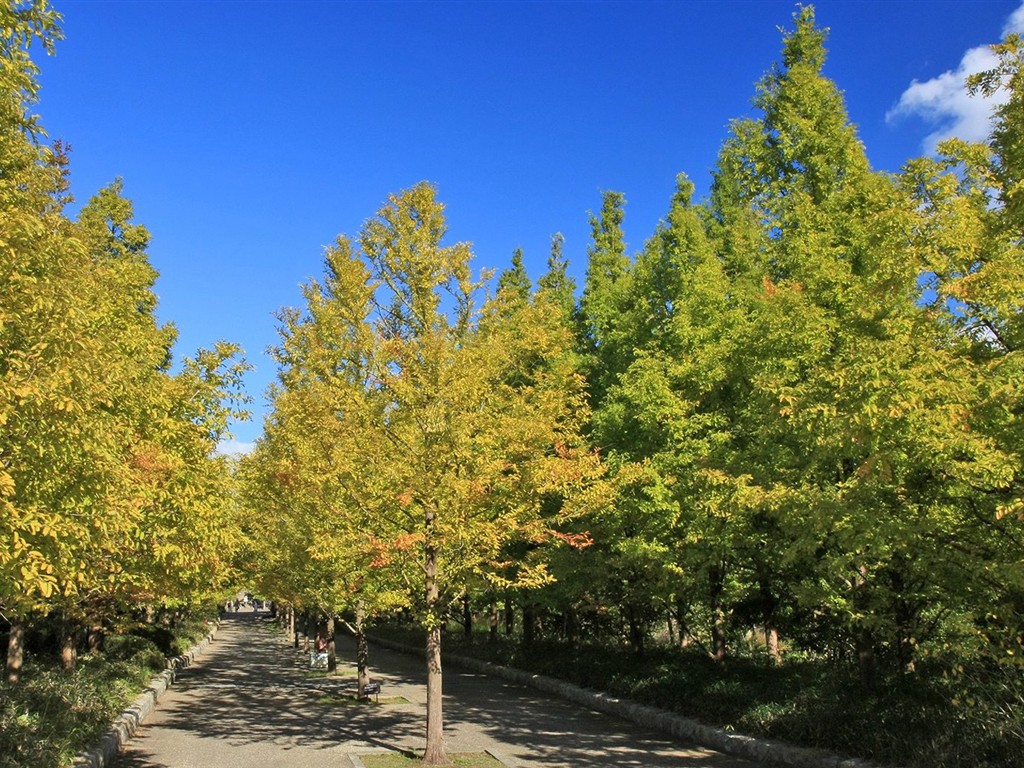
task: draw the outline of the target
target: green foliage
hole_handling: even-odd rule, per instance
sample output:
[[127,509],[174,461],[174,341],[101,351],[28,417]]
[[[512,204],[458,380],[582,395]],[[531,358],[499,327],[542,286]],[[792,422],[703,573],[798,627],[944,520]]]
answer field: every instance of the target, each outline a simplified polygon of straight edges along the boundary
[[[0,611],[14,627],[55,615],[67,637],[116,617],[132,604],[193,604],[218,592],[230,577],[230,559],[236,535],[229,465],[213,454],[231,416],[242,416],[240,382],[244,367],[234,346],[221,343],[184,361],[179,372],[172,372],[173,327],[158,323],[153,288],[157,276],[146,255],[150,234],[137,222],[119,180],[95,194],[72,221],[66,214],[68,156],[63,145],[44,146],[42,128],[30,111],[38,93],[38,70],[28,54],[34,43],[49,51],[59,36],[59,16],[42,3],[4,3],[0,11],[3,30],[0,59],[0,243],[5,257],[0,261],[0,538],[10,543],[0,550]],[[9,658],[11,679],[17,677],[18,658]]]
[[[166,657],[151,640],[137,635],[126,634],[107,637],[103,654],[85,655],[73,673],[57,668],[56,661],[40,657],[29,657],[22,680],[16,686],[0,681],[0,765],[4,768],[59,768],[70,764],[77,752],[96,744],[115,718],[144,688],[156,673],[166,668]],[[193,642],[183,636],[173,636],[172,644]]]
[[[38,1],[0,6],[0,537],[0,609],[16,629],[34,622],[53,642],[86,626],[120,623],[135,606],[190,606],[224,591],[240,570],[266,593],[320,613],[411,611],[437,650],[450,607],[520,602],[534,646],[520,661],[570,672],[579,682],[712,717],[732,727],[909,764],[1014,764],[1021,756],[1019,667],[1024,659],[1024,418],[1024,142],[1024,56],[1017,36],[995,47],[997,66],[970,79],[972,90],[1007,94],[988,145],[946,142],[937,157],[913,160],[898,174],[873,172],[836,84],[823,75],[826,36],[808,6],[797,11],[777,63],[755,87],[756,116],[733,123],[718,160],[708,201],[693,201],[694,184],[681,174],[665,218],[636,255],[626,253],[623,194],[606,191],[592,225],[586,277],[578,304],[559,235],[535,288],[517,250],[487,296],[488,272],[474,278],[469,244],[448,242],[444,209],[428,183],[392,196],[354,239],[341,237],[326,254],[323,278],[303,287],[303,307],[282,311],[272,412],[256,452],[236,465],[212,452],[244,405],[238,349],[222,342],[173,367],[174,328],[158,323],[147,230],[136,221],[120,180],[99,191],[73,220],[66,216],[68,159],[61,143],[48,146],[32,108],[39,92],[32,45],[49,51],[60,35],[58,14]],[[3,738],[61,752],[35,708],[4,701]],[[116,664],[157,660],[146,640],[123,638],[110,646]],[[66,700],[65,681],[33,670],[23,695]],[[650,645],[663,625],[674,643],[697,645],[701,653],[674,654]],[[164,653],[184,650],[166,629],[150,628],[149,637]],[[587,650],[571,657],[543,644],[556,635]],[[637,658],[622,661],[622,640]]]
[[[941,159],[914,161],[900,177],[871,171],[836,86],[822,75],[825,34],[815,26],[813,9],[803,8],[783,43],[782,58],[756,88],[760,117],[735,123],[722,151],[709,203],[691,204],[692,185],[681,176],[668,216],[632,263],[623,255],[621,196],[607,195],[601,217],[592,219],[594,241],[581,310],[594,415],[591,437],[607,457],[618,486],[617,504],[587,521],[596,545],[586,552],[587,591],[571,610],[610,604],[637,651],[653,622],[671,613],[680,633],[709,631],[713,654],[723,660],[730,624],[787,632],[811,646],[859,656],[863,682],[872,686],[879,658],[894,669],[912,667],[921,644],[943,631],[956,631],[963,645],[980,626],[994,644],[1010,643],[1021,616],[1014,548],[1020,545],[1020,458],[1017,342],[1021,313],[1021,231],[1003,187],[1016,128],[1007,106],[993,139],[993,152],[952,142]],[[981,86],[1019,88],[1019,57],[1013,40],[1002,47],[999,72],[984,77]]]
[[[1024,717],[1019,707],[1024,690],[1019,676],[984,663],[961,665],[958,672],[948,673],[962,657],[936,659],[922,666],[918,674],[895,677],[866,695],[854,670],[821,658],[792,656],[785,665],[776,666],[766,658],[735,658],[725,670],[700,649],[649,649],[643,657],[625,655],[618,644],[598,643],[571,647],[561,642],[539,641],[529,650],[516,643],[467,643],[454,633],[448,642],[450,653],[474,656],[665,709],[736,732],[760,736],[909,768],[970,766],[1002,768],[1019,764],[1024,755]],[[404,635],[391,626],[379,630],[388,637]],[[407,633],[404,641],[415,642]]]
[[166,659],[165,652],[151,639],[139,635],[131,634],[129,635],[117,635],[107,638],[104,644],[104,654],[107,659],[114,662],[136,659],[144,666],[156,672],[166,667]]
[[[296,560],[288,561],[296,589],[307,601],[318,583],[330,583],[335,597],[317,600],[325,608],[337,609],[372,587],[378,575],[391,585],[376,593],[383,599],[394,591],[428,549],[437,552],[439,591],[450,599],[471,579],[543,581],[543,572],[519,562],[518,573],[494,566],[504,545],[514,540],[550,538],[539,512],[546,494],[563,493],[580,482],[579,468],[588,461],[579,449],[580,385],[566,351],[571,345],[565,320],[540,297],[533,300],[518,256],[492,302],[477,308],[465,244],[442,246],[443,210],[426,184],[397,195],[364,227],[356,253],[345,238],[328,255],[326,281],[307,286],[305,312],[291,311],[282,316],[281,381],[267,435],[251,462],[260,502],[306,515],[298,526],[284,518],[289,538],[276,538],[277,545],[294,540]],[[310,556],[323,566],[305,569],[301,560]],[[442,295],[452,304],[451,316],[442,309]]]
[[[250,508],[276,510],[274,544],[259,567],[269,593],[331,614],[347,608],[375,612],[401,604],[413,609],[439,649],[438,627],[448,602],[474,584],[533,587],[549,580],[544,561],[536,558],[507,559],[508,548],[558,542],[557,524],[578,514],[594,495],[581,492],[597,470],[597,458],[584,449],[579,431],[584,412],[582,382],[576,373],[567,318],[543,295],[534,298],[518,252],[492,300],[479,301],[482,283],[472,279],[468,244],[443,245],[445,218],[432,186],[424,183],[393,196],[363,228],[355,243],[341,237],[328,254],[325,280],[305,286],[306,307],[282,313],[281,344],[276,353],[282,371],[265,437],[243,468]],[[442,761],[438,658],[428,666],[428,759]]]

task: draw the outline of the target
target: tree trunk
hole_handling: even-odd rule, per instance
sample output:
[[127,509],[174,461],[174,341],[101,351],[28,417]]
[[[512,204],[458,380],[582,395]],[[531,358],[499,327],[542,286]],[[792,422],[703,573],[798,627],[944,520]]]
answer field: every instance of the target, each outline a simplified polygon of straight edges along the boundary
[[507,637],[511,637],[514,632],[514,625],[515,615],[513,603],[511,597],[506,595],[504,602],[505,633]]
[[725,613],[722,603],[722,595],[724,591],[724,574],[721,568],[712,568],[709,573],[710,585],[709,595],[710,599],[709,603],[712,619],[712,658],[718,664],[724,664],[727,656],[726,639],[726,620]]
[[368,646],[364,632],[365,614],[365,605],[363,600],[359,599],[356,604],[355,615],[355,627],[357,678],[357,698],[362,699],[365,695],[364,690],[369,681],[368,652]]
[[627,617],[629,641],[634,653],[638,657],[642,657],[645,651],[644,634],[644,629],[632,606],[627,606],[626,612]]
[[328,614],[326,625],[327,641],[327,652],[328,656],[327,665],[327,670],[329,673],[337,671],[336,640],[336,628],[334,614]]
[[19,683],[24,659],[24,624],[13,617],[9,632],[6,665],[6,681],[10,684],[14,685]]
[[759,588],[765,627],[765,635],[766,649],[774,665],[782,664],[779,646],[778,630],[776,624],[776,617],[778,602],[774,595],[767,575],[762,575],[759,580]]
[[782,661],[779,644],[779,639],[778,628],[769,625],[766,629],[766,649],[774,665],[781,665]]
[[426,747],[423,761],[424,765],[446,765],[450,762],[445,747],[443,730],[441,641],[441,627],[439,589],[437,580],[438,554],[437,548],[431,541],[434,516],[432,512],[426,512],[427,543],[425,547],[425,589],[428,630],[426,648],[427,672],[427,714]]
[[527,604],[522,607],[523,617],[523,632],[522,643],[525,648],[530,648],[533,644],[535,636],[535,619],[534,608],[532,604]]
[[470,597],[467,590],[462,597],[462,606],[464,630],[464,635],[467,640],[471,640],[473,627],[473,621]]
[[87,645],[88,651],[92,656],[100,653],[103,645],[104,635],[102,620],[98,618],[94,618],[90,623],[87,635]]
[[488,641],[492,644],[496,643],[498,639],[499,619],[499,614],[497,601],[492,598],[489,607],[489,634]]
[[77,628],[70,622],[63,625],[61,648],[61,663],[62,669],[69,672],[75,670],[77,659]]

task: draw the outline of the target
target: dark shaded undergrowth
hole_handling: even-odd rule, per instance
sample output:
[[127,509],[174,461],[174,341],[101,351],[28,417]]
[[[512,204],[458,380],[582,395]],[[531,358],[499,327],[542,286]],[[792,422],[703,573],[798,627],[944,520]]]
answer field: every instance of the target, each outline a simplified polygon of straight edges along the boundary
[[[979,664],[968,667],[949,659],[919,664],[917,672],[888,678],[870,692],[862,687],[854,669],[819,658],[791,658],[778,668],[764,658],[734,658],[722,669],[698,649],[654,648],[641,657],[614,645],[576,645],[537,640],[528,650],[503,638],[494,644],[477,635],[474,642],[455,632],[445,638],[446,652],[471,656],[572,682],[578,685],[658,707],[740,733],[765,737],[909,768],[1006,768],[1024,765],[1024,679],[1010,670]],[[420,647],[421,635],[407,628],[381,627],[373,632]]]
[[43,653],[26,655],[21,681],[15,686],[0,679],[0,768],[59,768],[70,765],[77,753],[96,744],[114,720],[146,686],[155,674],[166,668],[166,657],[181,654],[210,631],[203,620],[182,622],[173,630],[157,626],[140,626],[133,633],[107,637],[102,653],[81,656],[74,671],[61,670],[57,656]]

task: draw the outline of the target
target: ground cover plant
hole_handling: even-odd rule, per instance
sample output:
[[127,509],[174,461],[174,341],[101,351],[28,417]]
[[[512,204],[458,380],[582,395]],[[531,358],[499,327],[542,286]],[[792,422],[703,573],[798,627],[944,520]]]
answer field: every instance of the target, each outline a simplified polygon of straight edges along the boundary
[[[730,731],[769,738],[908,768],[972,766],[1002,768],[1024,764],[1024,681],[1007,669],[982,662],[965,665],[956,656],[925,663],[915,675],[895,677],[866,693],[855,669],[822,656],[795,654],[778,666],[763,651],[734,656],[724,668],[700,647],[680,648],[653,643],[641,657],[619,641],[571,645],[557,638],[535,639],[525,647],[520,636],[491,639],[485,631],[467,637],[457,624],[446,639],[447,651],[543,675],[671,711]],[[373,633],[418,649],[424,637],[413,626],[382,623]]]
[[[210,619],[201,616],[179,620],[173,629],[163,625],[136,624],[130,633],[108,635],[100,652],[81,654],[73,669],[65,669],[55,647],[37,647],[26,652],[20,681],[16,684],[0,680],[0,768],[61,768],[70,764],[79,751],[96,745],[114,720],[145,688],[155,675],[167,668],[167,656],[180,655],[211,631]],[[162,646],[153,640],[154,635],[162,641]]]

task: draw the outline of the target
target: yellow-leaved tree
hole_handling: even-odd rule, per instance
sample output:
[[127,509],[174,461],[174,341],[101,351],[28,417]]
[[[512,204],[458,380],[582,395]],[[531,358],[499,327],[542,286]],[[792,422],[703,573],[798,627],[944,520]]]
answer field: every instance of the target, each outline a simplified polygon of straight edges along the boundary
[[0,542],[0,614],[10,624],[6,678],[13,683],[20,677],[25,621],[48,617],[64,637],[64,666],[73,667],[78,631],[86,621],[97,627],[104,617],[140,603],[188,603],[214,589],[226,571],[234,523],[227,465],[212,454],[231,413],[225,399],[238,392],[243,365],[234,361],[236,349],[226,343],[200,353],[175,374],[170,367],[174,330],[155,319],[154,270],[147,259],[148,231],[133,222],[132,207],[117,182],[95,194],[74,222],[63,213],[67,201],[66,158],[62,145],[47,146],[31,107],[38,93],[37,70],[28,53],[34,43],[49,49],[59,36],[58,17],[44,2],[0,4],[0,293]]
[[[318,491],[304,490],[309,523],[290,527],[306,537],[311,559],[327,558],[324,548],[346,553],[347,584],[368,581],[406,589],[406,599],[426,629],[428,694],[425,764],[447,763],[442,730],[441,624],[448,607],[473,580],[486,579],[501,585],[535,586],[550,579],[541,560],[510,564],[504,558],[510,543],[557,541],[557,523],[596,501],[588,486],[598,472],[598,460],[584,449],[578,428],[586,413],[581,381],[571,355],[572,341],[561,312],[543,295],[512,305],[498,297],[480,301],[483,283],[472,280],[468,244],[443,245],[446,229],[443,207],[430,184],[422,183],[391,197],[353,243],[342,237],[327,256],[327,279],[306,289],[306,311],[286,314],[279,360],[283,371],[268,434],[260,448],[277,457],[280,493],[297,494],[292,485],[315,483]],[[287,450],[275,429],[289,433]]]

